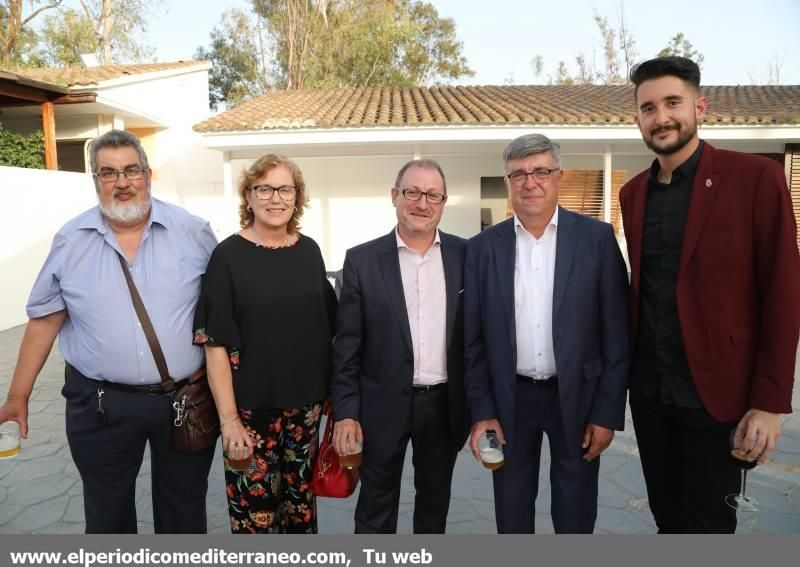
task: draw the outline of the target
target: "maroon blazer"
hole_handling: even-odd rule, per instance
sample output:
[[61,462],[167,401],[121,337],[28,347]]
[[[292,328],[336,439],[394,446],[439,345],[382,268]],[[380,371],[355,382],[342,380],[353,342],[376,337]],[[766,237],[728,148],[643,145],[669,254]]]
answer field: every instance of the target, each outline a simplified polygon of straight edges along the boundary
[[[737,421],[750,407],[776,413],[791,413],[791,397],[800,323],[800,256],[796,242],[797,228],[784,172],[779,163],[764,157],[714,148],[706,142],[696,171],[684,236],[677,285],[677,303],[682,336],[693,380],[705,408],[719,422]],[[649,169],[634,177],[620,190],[620,201],[631,269],[629,308],[631,338],[637,337],[643,226],[648,191]]]

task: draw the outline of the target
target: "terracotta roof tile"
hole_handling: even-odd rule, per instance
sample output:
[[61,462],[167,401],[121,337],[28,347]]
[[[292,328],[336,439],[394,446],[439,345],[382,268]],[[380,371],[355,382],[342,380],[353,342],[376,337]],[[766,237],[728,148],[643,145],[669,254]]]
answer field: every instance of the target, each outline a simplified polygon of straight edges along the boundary
[[134,75],[193,67],[207,64],[200,61],[176,61],[178,62],[143,64],[121,65],[108,65],[88,68],[82,67],[26,69],[15,70],[15,74],[43,82],[71,87],[91,85],[106,81]]
[[[248,131],[293,128],[321,128],[462,125],[468,124],[499,125],[534,124],[561,125],[632,125],[635,109],[632,86],[572,85],[537,86],[485,86],[379,87],[274,91],[244,103],[195,126],[197,132]],[[705,124],[800,124],[800,86],[709,86],[702,89],[711,101]]]

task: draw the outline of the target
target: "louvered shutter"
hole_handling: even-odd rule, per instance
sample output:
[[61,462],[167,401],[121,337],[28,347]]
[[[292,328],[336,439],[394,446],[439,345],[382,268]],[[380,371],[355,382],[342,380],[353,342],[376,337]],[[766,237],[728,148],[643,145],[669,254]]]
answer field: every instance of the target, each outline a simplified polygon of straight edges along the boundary
[[[795,219],[800,223],[800,145],[787,146],[786,157],[786,168],[790,193],[794,211]],[[799,248],[800,246],[800,231],[798,231],[797,240]]]

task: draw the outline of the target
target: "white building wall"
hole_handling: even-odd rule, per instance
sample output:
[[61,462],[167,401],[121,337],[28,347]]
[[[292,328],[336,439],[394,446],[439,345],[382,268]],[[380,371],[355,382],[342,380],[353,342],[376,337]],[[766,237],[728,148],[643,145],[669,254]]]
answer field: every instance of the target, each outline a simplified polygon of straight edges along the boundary
[[[26,322],[25,306],[34,281],[49,252],[54,235],[66,221],[96,204],[96,193],[90,176],[84,174],[5,167],[0,168],[0,258],[0,331]],[[55,189],[56,193],[46,191]]]

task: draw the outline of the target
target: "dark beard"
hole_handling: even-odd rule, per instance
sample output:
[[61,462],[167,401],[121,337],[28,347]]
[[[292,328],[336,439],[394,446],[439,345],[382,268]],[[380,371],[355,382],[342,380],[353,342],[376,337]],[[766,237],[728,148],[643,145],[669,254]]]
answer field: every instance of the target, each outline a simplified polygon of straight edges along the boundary
[[652,143],[653,135],[651,135],[649,139],[644,140],[647,147],[658,155],[667,156],[675,154],[687,145],[695,136],[697,132],[697,128],[695,124],[694,126],[688,126],[685,128],[677,127],[678,139],[674,142],[666,146],[657,146]]

